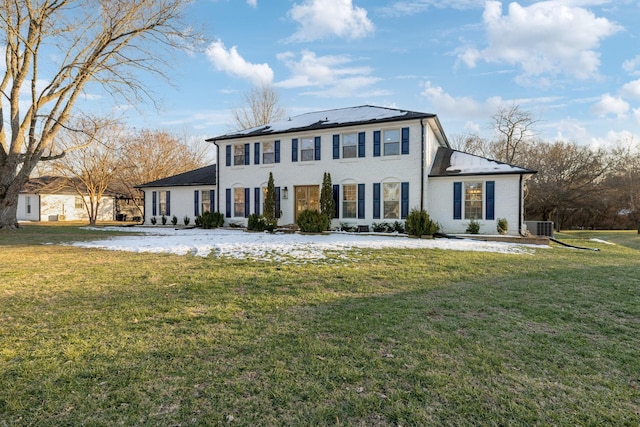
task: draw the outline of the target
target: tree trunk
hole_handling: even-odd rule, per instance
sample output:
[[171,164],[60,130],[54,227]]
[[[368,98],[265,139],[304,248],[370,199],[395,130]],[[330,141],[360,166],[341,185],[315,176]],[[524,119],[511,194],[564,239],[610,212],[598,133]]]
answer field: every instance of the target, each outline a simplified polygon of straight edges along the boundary
[[[24,183],[18,178],[16,178],[7,184],[0,183],[0,229],[14,229],[18,228],[17,215],[17,209],[19,193]],[[2,190],[4,186],[4,192]]]

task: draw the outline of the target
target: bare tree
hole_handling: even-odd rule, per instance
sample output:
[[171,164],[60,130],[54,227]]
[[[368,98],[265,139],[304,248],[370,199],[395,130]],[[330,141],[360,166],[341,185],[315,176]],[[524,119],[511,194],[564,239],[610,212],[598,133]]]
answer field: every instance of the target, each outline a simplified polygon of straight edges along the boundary
[[456,150],[475,155],[485,157],[489,157],[491,154],[491,148],[490,144],[479,136],[480,135],[470,133],[465,135],[462,134],[454,135],[450,138],[452,148]]
[[263,83],[263,85],[255,87],[243,95],[243,106],[232,111],[235,125],[240,129],[248,129],[282,119],[286,116],[286,110],[279,105],[279,94],[272,86]]
[[603,151],[595,151],[585,146],[579,146],[573,142],[559,142],[550,143],[539,142],[534,145],[529,146],[526,155],[526,166],[539,172],[529,179],[527,186],[527,196],[525,200],[525,208],[529,217],[538,218],[544,220],[555,220],[558,231],[575,215],[588,209],[596,209],[596,202],[601,199],[602,183],[603,178],[609,169],[610,157]]
[[493,128],[497,138],[492,144],[492,157],[496,160],[511,164],[519,160],[519,156],[524,148],[524,143],[535,141],[535,125],[540,121],[533,118],[531,113],[521,109],[517,104],[512,106],[500,108],[497,113],[493,115]]
[[146,129],[127,133],[121,140],[117,158],[120,167],[119,172],[114,183],[113,188],[123,195],[142,212],[140,193],[135,186],[205,166],[210,157],[204,149],[211,149],[210,145],[205,146],[190,144],[186,135],[181,137],[167,131]]
[[0,38],[5,45],[5,69],[0,84],[0,228],[14,228],[18,226],[16,219],[18,193],[39,161],[61,158],[65,153],[52,150],[54,138],[72,116],[77,101],[88,89],[102,86],[108,93],[121,96],[130,101],[138,101],[150,95],[139,79],[141,73],[155,73],[163,77],[162,49],[168,51],[196,37],[180,25],[181,11],[187,0],[14,0],[0,2]]
[[121,166],[117,154],[119,144],[125,131],[124,127],[105,118],[84,118],[84,119],[72,122],[73,127],[83,131],[64,130],[57,135],[63,139],[60,145],[82,148],[70,151],[63,157],[54,163],[54,170],[60,175],[65,177],[69,186],[73,188],[82,200],[91,225],[95,225],[98,218],[103,197],[107,194],[114,182]]

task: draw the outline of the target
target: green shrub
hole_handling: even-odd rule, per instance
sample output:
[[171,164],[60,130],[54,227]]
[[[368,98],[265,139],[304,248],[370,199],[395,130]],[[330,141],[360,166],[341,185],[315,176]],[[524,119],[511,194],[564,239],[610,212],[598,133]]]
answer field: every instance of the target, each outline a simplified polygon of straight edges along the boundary
[[508,231],[508,222],[506,218],[499,218],[497,221],[497,230],[499,234],[503,235],[507,233]]
[[405,231],[405,227],[403,223],[399,221],[395,221],[393,224],[393,231],[400,233],[404,233]]
[[190,221],[190,217],[186,216],[184,216],[183,221],[184,225],[187,226],[189,225]]
[[341,222],[340,225],[340,230],[346,232],[353,232],[357,231],[357,227],[351,224],[345,222]]
[[177,225],[178,221],[178,219],[176,215],[173,215],[171,220],[171,224],[175,226]]
[[161,220],[162,225],[166,225],[167,221],[167,217],[164,215],[162,215]]
[[438,231],[438,227],[437,223],[433,221],[425,210],[412,209],[406,218],[405,225],[407,234],[414,236],[420,237],[424,235],[432,235]]
[[469,224],[466,230],[467,233],[474,234],[478,234],[480,230],[480,225],[478,221],[474,219],[471,219]]
[[156,225],[157,221],[156,217],[154,217],[156,216],[152,217],[151,216],[150,221],[152,225]]
[[327,230],[329,225],[329,219],[326,215],[322,213],[317,210],[304,210],[298,214],[297,224],[301,232],[322,232]]
[[201,215],[196,218],[196,225],[198,225],[205,229],[217,228],[222,226],[224,223],[224,217],[221,212],[217,212],[213,213],[208,211],[206,211]]
[[389,232],[393,231],[393,227],[388,223],[386,222],[382,222],[378,223],[374,222],[372,224],[372,228],[374,232]]
[[265,217],[261,215],[255,214],[251,214],[248,218],[247,229],[254,231],[273,231],[276,227],[277,219],[270,220]]

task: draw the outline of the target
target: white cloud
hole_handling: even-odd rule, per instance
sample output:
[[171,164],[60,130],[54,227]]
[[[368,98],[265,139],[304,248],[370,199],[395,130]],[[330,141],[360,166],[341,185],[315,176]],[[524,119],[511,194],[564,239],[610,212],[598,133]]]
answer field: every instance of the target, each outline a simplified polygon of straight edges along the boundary
[[637,140],[638,136],[629,131],[625,130],[619,131],[609,130],[604,137],[592,137],[588,146],[593,149],[608,149],[619,145],[621,141],[630,141]]
[[621,91],[622,95],[626,97],[635,98],[640,98],[640,79],[629,82],[622,86]]
[[469,97],[454,97],[444,91],[442,87],[438,86],[433,86],[429,80],[424,85],[424,89],[421,93],[434,107],[438,114],[442,116],[461,118],[465,119],[474,118],[486,118],[492,114],[487,112],[487,108],[490,106],[493,112],[497,104],[501,103],[498,98],[491,98],[484,104],[476,101]]
[[247,4],[254,8],[257,7],[257,0],[247,0]]
[[271,83],[274,75],[273,71],[268,64],[253,64],[246,61],[238,52],[236,46],[234,46],[227,50],[221,41],[218,40],[211,43],[207,48],[205,53],[208,58],[218,70],[223,71],[230,75],[249,80],[256,85]]
[[625,61],[623,62],[622,68],[627,72],[632,75],[635,75],[640,74],[640,55],[638,55],[633,58]]
[[579,79],[597,78],[601,55],[596,50],[603,39],[621,30],[621,27],[605,18],[597,17],[589,10],[572,5],[586,3],[557,0],[537,2],[525,8],[515,1],[509,4],[507,16],[502,14],[502,3],[498,1],[487,1],[483,15],[488,45],[485,49],[479,50],[474,47],[469,47],[458,54],[459,60],[472,68],[480,61],[503,63],[520,66],[523,72],[520,81],[530,83],[535,79],[547,74],[554,76],[562,74]]
[[602,95],[601,99],[591,107],[591,112],[599,117],[605,117],[610,114],[616,115],[619,118],[625,118],[626,115],[630,108],[629,104],[620,97],[615,97],[607,93]]
[[275,83],[276,87],[291,88],[318,87],[322,89],[305,93],[320,96],[335,96],[340,97],[373,95],[381,93],[368,89],[381,79],[371,76],[372,70],[369,66],[352,66],[353,59],[347,56],[317,56],[313,51],[303,50],[299,57],[292,52],[280,53],[277,57],[291,71],[291,75],[288,79]]
[[367,16],[367,12],[364,8],[354,7],[351,0],[304,0],[303,4],[295,4],[287,14],[300,25],[298,31],[290,37],[290,41],[300,42],[324,39],[333,36],[349,39],[355,39],[365,37],[374,31],[374,26]]

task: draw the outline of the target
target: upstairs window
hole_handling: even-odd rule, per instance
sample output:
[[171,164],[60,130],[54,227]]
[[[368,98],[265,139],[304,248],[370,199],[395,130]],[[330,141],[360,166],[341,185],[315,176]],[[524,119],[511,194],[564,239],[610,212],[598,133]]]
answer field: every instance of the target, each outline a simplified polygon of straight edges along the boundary
[[245,165],[245,145],[243,144],[238,144],[233,147],[234,153],[234,163],[233,163],[235,166],[240,165]]
[[387,130],[383,131],[383,153],[385,156],[396,155],[400,155],[400,135],[399,130]]
[[262,145],[263,154],[262,157],[262,163],[265,164],[270,164],[275,163],[275,143],[272,141],[268,142],[263,142]]
[[357,155],[357,136],[356,132],[351,134],[345,134],[341,137],[343,138],[342,143],[342,158],[355,158]]
[[302,138],[301,143],[301,161],[314,161],[314,138]]

